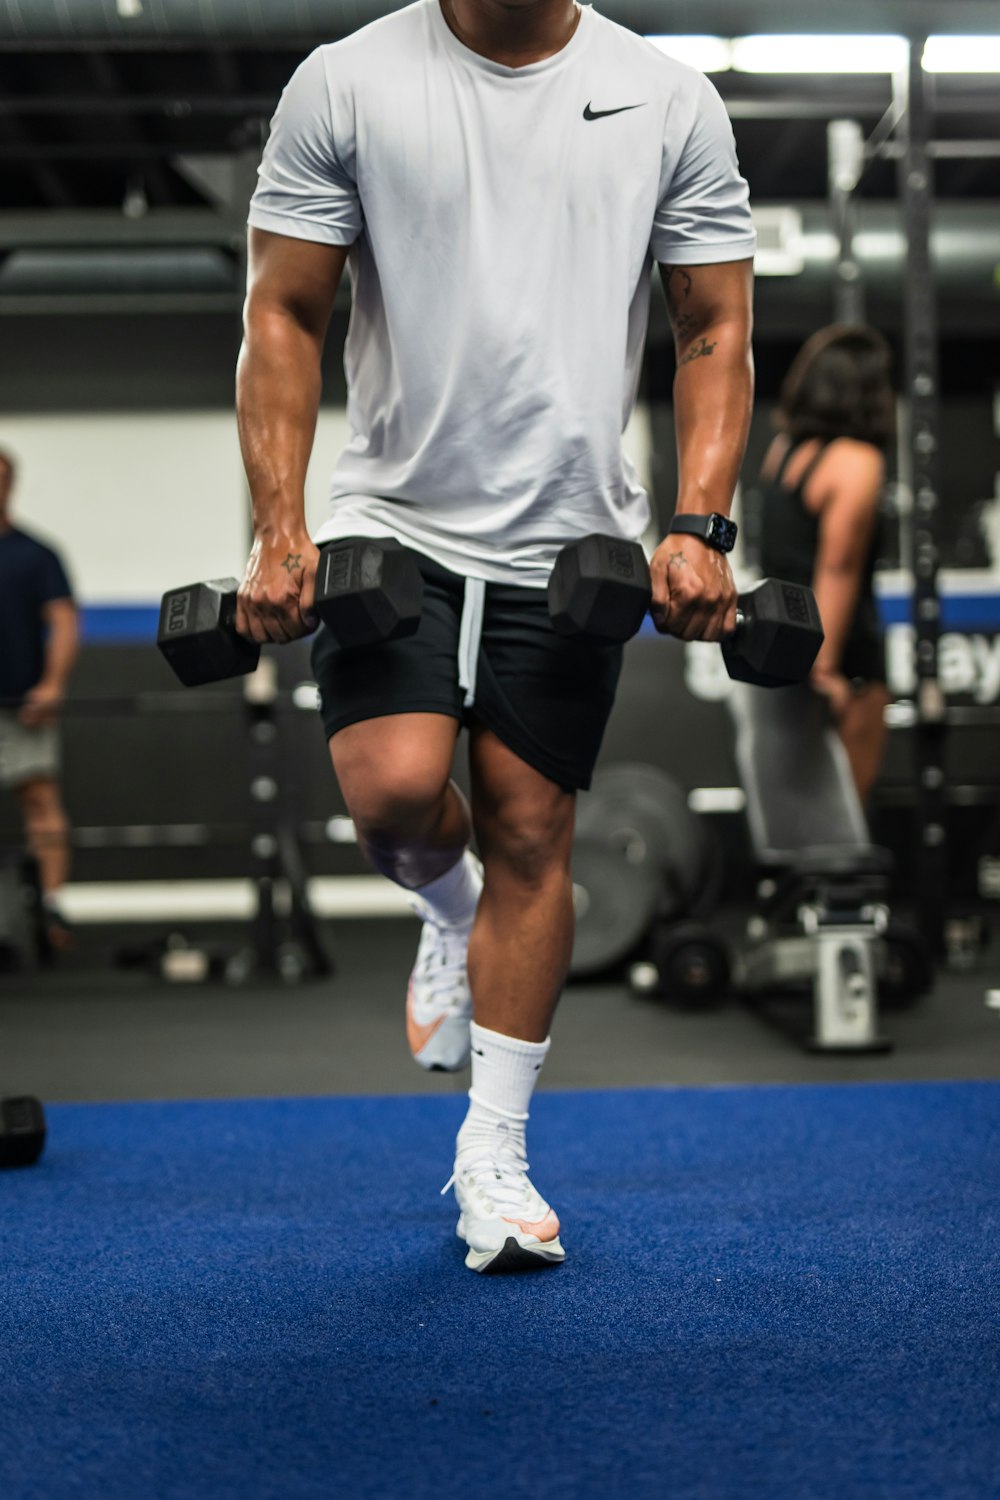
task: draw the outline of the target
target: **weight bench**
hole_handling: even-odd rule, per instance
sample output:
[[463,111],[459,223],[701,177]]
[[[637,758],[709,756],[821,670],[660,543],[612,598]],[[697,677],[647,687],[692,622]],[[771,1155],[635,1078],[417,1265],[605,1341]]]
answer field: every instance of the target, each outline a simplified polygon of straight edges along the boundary
[[889,920],[887,896],[892,856],[872,845],[843,746],[831,721],[827,702],[806,684],[765,693],[736,682],[729,704],[736,729],[736,761],[747,801],[747,817],[755,856],[763,876],[759,888],[760,906],[748,925],[748,945],[737,961],[736,978],[743,993],[756,998],[788,992],[812,992],[814,1016],[811,1050],[830,1052],[883,1052],[891,1045],[878,1034],[878,979]]

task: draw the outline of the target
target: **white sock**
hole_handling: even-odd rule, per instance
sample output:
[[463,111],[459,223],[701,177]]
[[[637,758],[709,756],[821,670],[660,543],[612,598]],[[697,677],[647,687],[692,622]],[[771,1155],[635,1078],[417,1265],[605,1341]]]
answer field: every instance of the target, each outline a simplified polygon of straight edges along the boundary
[[472,1053],[472,1085],[469,1091],[470,1108],[458,1135],[457,1148],[459,1153],[471,1148],[494,1144],[499,1134],[523,1156],[525,1146],[525,1126],[529,1117],[529,1106],[542,1067],[550,1047],[550,1040],[534,1043],[513,1038],[479,1026],[473,1021],[471,1025]]
[[449,926],[465,927],[472,923],[478,906],[483,884],[479,864],[467,849],[457,863],[443,875],[416,890],[415,895],[426,904],[440,921]]

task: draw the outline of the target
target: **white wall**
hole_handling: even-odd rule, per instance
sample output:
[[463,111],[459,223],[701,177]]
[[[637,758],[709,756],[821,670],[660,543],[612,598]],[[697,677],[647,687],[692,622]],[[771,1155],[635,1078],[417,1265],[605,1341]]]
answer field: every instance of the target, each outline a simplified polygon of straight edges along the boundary
[[[174,411],[121,415],[86,414],[0,417],[0,446],[10,448],[19,459],[20,469],[14,513],[26,529],[35,529],[63,551],[80,601],[88,605],[153,604],[167,588],[202,578],[240,575],[247,555],[249,512],[233,414],[225,411]],[[321,412],[307,485],[307,519],[313,531],[326,516],[329,474],[349,435],[344,409]],[[648,409],[639,407],[627,434],[626,446],[646,484],[651,484],[652,444]]]
[[[166,589],[199,578],[240,574],[247,555],[249,513],[234,420],[232,413],[192,411],[126,415],[0,416],[0,445],[16,454],[20,470],[14,500],[14,519],[54,542],[66,558],[79,599],[87,605],[153,604]],[[321,415],[307,489],[308,519],[314,528],[325,515],[328,476],[347,437],[346,413],[332,410]]]

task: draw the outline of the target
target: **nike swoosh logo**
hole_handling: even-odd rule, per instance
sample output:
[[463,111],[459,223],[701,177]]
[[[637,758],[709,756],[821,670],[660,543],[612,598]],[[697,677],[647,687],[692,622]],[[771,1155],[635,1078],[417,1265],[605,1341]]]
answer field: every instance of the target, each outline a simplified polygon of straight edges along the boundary
[[592,121],[616,115],[623,112],[628,112],[645,106],[645,102],[636,105],[619,107],[615,109],[598,111],[593,111],[590,102],[585,108],[583,114],[583,118],[588,121]]
[[407,1038],[412,1055],[416,1058],[426,1046],[442,1025],[445,1019],[443,1015],[426,1025],[417,1022],[413,1013],[412,981],[408,989],[406,1011],[406,1028]]

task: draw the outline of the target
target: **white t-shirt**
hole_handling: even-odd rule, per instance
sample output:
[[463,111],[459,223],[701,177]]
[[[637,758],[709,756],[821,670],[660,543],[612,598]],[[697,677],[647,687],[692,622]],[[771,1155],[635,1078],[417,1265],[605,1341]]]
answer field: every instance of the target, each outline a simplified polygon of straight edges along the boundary
[[463,576],[544,587],[559,547],[592,531],[637,539],[649,521],[648,501],[620,441],[634,407],[647,325],[652,264],[692,265],[747,259],[756,249],[747,196],[725,107],[707,78],[586,7],[569,45],[543,62],[513,70],[481,57],[454,37],[436,0],[420,1],[308,56],[292,77],[276,111],[249,216],[251,226],[294,238],[353,247],[349,263],[354,299],[345,355],[351,440],[332,474],[331,517],[318,537],[391,534]]

